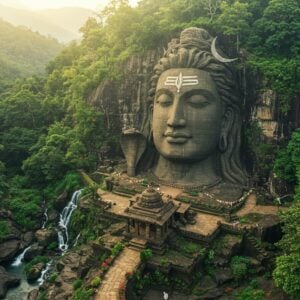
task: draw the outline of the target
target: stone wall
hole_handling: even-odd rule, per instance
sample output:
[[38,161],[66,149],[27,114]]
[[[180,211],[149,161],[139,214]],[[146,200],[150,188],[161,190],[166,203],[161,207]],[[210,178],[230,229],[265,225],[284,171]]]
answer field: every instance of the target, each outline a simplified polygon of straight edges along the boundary
[[120,66],[120,79],[113,81],[104,81],[92,92],[88,99],[88,103],[96,107],[104,113],[107,128],[111,133],[119,135],[123,129],[132,128],[140,129],[145,117],[145,110],[148,92],[150,85],[150,79],[152,75],[153,68],[162,54],[160,50],[153,50],[140,55],[134,55]]

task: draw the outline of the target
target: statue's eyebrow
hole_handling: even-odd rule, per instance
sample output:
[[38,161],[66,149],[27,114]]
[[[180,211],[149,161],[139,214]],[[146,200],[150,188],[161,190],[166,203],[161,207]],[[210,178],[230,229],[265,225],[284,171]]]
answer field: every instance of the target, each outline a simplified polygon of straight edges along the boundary
[[168,94],[169,96],[173,96],[173,94],[169,89],[163,88],[161,88],[157,90],[155,94],[155,98],[163,94]]
[[201,88],[197,88],[199,89],[195,89],[188,91],[184,92],[182,95],[184,98],[189,97],[198,94],[205,96],[207,99],[208,100],[217,101],[217,96],[209,90]]

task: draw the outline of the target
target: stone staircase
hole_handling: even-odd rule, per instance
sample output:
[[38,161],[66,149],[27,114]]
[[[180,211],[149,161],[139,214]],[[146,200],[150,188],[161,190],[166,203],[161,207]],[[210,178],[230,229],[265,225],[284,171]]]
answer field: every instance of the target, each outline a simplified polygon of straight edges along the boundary
[[148,244],[147,240],[139,238],[132,238],[129,242],[129,248],[133,250],[140,251],[141,251],[147,248],[147,244]]
[[271,258],[268,253],[268,252],[263,249],[257,242],[257,239],[252,236],[248,233],[246,233],[245,237],[250,245],[251,249],[252,247],[251,251],[256,252],[252,254],[256,254],[256,259],[262,263],[263,263]]

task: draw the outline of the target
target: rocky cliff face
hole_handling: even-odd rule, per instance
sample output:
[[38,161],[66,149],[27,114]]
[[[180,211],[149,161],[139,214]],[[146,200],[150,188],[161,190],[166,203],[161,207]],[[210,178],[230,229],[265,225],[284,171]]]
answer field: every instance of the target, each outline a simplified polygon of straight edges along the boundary
[[110,132],[118,134],[123,130],[121,129],[134,128],[140,129],[144,117],[148,91],[150,87],[149,84],[154,65],[157,63],[162,51],[158,50],[146,52],[144,55],[134,55],[124,63],[120,68],[121,72],[119,81],[104,81],[92,92],[88,99],[88,103],[96,107],[104,113],[107,128]]
[[252,121],[257,121],[259,125],[262,130],[262,137],[267,140],[276,140],[283,137],[283,123],[280,122],[278,116],[279,116],[278,103],[277,96],[275,92],[269,89],[268,90],[264,90],[260,92],[257,96],[257,100],[256,100],[252,111],[251,116]]

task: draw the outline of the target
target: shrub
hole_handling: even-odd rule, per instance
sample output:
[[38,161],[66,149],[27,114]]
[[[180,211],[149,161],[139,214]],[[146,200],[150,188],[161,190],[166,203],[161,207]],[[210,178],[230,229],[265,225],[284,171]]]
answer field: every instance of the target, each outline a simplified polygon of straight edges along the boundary
[[264,291],[260,289],[256,289],[252,287],[248,287],[244,289],[239,293],[237,294],[236,295],[235,299],[238,300],[264,300],[265,298]]
[[150,249],[143,249],[145,250],[141,251],[140,256],[140,260],[141,258],[142,263],[144,263],[148,262],[153,255],[152,250]]
[[91,286],[95,288],[96,288],[101,284],[101,280],[99,276],[96,276],[91,282]]
[[24,269],[26,273],[29,272],[30,269],[35,265],[42,262],[43,263],[45,264],[51,260],[47,257],[43,256],[36,256],[36,257],[26,264]]
[[58,244],[55,240],[54,242],[51,242],[47,247],[48,250],[54,250],[58,248]]
[[79,288],[74,292],[73,298],[71,299],[76,300],[89,300],[92,295],[94,294],[94,290],[93,289],[89,289]]
[[4,220],[1,220],[0,223],[0,241],[1,241],[7,237],[10,233],[10,228],[9,230],[8,222]]
[[244,279],[248,273],[249,270],[248,269],[250,263],[249,258],[240,256],[234,256],[231,260],[230,268],[235,279],[239,281],[240,280]]
[[112,250],[112,256],[116,256],[123,250],[124,246],[122,243],[119,243],[115,244]]
[[73,282],[73,286],[74,290],[78,290],[77,289],[81,288],[83,281],[82,279],[77,279]]
[[48,282],[53,283],[54,283],[58,275],[56,272],[55,272],[51,274],[48,279]]

